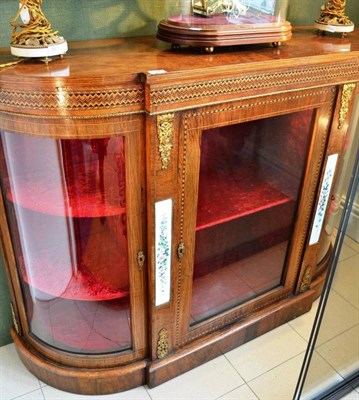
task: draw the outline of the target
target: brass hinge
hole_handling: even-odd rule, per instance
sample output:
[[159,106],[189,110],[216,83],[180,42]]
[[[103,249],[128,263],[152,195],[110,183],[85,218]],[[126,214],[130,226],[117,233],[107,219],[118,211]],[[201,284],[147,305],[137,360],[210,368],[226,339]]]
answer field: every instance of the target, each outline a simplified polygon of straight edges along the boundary
[[182,260],[184,256],[185,252],[185,244],[182,242],[180,242],[178,246],[177,253],[179,261],[180,260]]
[[15,312],[15,311],[12,301],[10,304],[12,316],[14,326],[17,333],[18,335],[19,333],[19,326]]
[[146,259],[145,255],[143,251],[139,251],[137,255],[137,260],[138,266],[140,271],[142,272],[144,264]]

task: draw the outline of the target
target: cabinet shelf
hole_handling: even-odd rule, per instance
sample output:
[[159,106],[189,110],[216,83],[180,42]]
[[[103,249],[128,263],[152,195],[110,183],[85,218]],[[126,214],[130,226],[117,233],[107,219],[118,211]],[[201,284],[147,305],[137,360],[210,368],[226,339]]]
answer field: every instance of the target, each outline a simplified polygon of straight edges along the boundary
[[[209,169],[200,175],[200,186],[197,216],[197,223],[196,232],[211,227],[275,207],[293,201],[292,197],[278,189],[283,171],[274,173],[274,168],[266,164],[262,166],[254,162],[246,162],[241,165],[229,168],[217,169]],[[276,180],[267,178],[277,176]],[[225,206],[222,202],[225,197]]]
[[24,259],[19,256],[20,271],[25,282],[34,289],[55,297],[74,300],[92,301],[118,299],[127,296],[129,292],[127,288],[120,289],[112,286],[107,282],[102,281],[96,277],[82,264],[76,267],[69,268],[69,264],[58,253],[56,257],[50,251],[48,252],[31,258],[31,275],[27,273],[28,269],[25,266]]
[[[97,302],[82,301],[59,298],[52,300],[38,300],[39,306],[32,308],[30,305],[29,309],[33,319],[32,326],[34,334],[40,337],[52,346],[57,347],[73,352],[83,352],[91,354],[124,350],[131,347],[130,319],[129,302],[129,295],[116,299],[108,299],[99,303]],[[38,292],[39,299],[47,299],[46,293]]]
[[52,215],[79,218],[98,217],[122,215],[126,213],[126,208],[120,205],[118,200],[119,196],[115,192],[114,188],[110,188],[104,193],[86,182],[80,179],[71,184],[65,186],[53,181],[50,176],[38,176],[25,176],[17,178],[15,188],[10,184],[9,180],[5,180],[6,196],[8,200],[17,205],[40,213]]

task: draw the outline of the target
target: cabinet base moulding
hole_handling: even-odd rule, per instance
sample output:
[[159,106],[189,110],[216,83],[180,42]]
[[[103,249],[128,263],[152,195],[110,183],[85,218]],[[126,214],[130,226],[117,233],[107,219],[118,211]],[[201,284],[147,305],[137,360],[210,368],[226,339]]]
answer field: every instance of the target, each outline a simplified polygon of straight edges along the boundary
[[[314,300],[318,295],[317,291],[311,289],[300,295],[284,299],[263,310],[253,314],[247,319],[239,321],[238,323],[197,340],[187,345],[173,354],[161,360],[157,360],[149,365],[147,371],[147,385],[152,388],[217,357],[291,320],[309,311]],[[319,282],[324,280],[324,275],[317,278]]]
[[46,359],[22,338],[16,333],[14,329],[11,329],[11,334],[20,358],[28,370],[45,383],[58,389],[69,392],[88,395],[104,395],[129,390],[145,384],[145,374],[147,361],[143,360],[124,366],[109,368],[93,369],[68,367]]

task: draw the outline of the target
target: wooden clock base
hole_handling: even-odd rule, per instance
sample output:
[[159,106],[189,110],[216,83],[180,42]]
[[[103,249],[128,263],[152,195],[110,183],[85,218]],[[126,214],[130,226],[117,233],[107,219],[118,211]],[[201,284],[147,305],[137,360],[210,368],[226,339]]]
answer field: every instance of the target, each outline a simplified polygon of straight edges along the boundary
[[292,36],[292,30],[291,25],[288,21],[280,22],[250,23],[241,23],[234,21],[223,15],[218,15],[208,18],[192,15],[169,17],[158,24],[157,37],[162,40],[171,43],[175,46],[186,45],[205,48],[208,51],[213,51],[213,47],[237,45],[263,43],[272,43],[277,47],[282,42],[289,40]]

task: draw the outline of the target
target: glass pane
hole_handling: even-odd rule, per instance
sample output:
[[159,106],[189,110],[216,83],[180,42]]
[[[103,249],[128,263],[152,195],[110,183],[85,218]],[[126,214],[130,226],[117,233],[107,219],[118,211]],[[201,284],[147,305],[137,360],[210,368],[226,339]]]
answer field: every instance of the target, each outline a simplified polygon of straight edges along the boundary
[[[353,377],[358,377],[359,369],[359,220],[357,211],[359,203],[359,191],[358,187],[359,171],[358,159],[359,141],[359,96],[356,96],[351,120],[345,142],[338,177],[329,209],[327,224],[323,232],[319,256],[320,261],[327,252],[331,243],[333,247],[326,279],[315,317],[305,359],[304,360],[294,399],[304,399],[338,398],[334,395],[330,396],[339,387],[348,384],[347,388],[348,392],[354,389],[359,380]],[[341,391],[341,395],[345,396],[345,391]],[[355,384],[351,389],[350,384]]]
[[117,351],[131,347],[128,256],[127,251],[125,169],[125,143],[123,137],[85,140],[60,140],[25,136],[1,131],[0,159],[3,179],[1,183],[19,274],[26,303],[28,319],[31,333],[48,344],[60,349],[82,353],[97,353]]
[[281,284],[289,241],[293,226],[300,185],[303,175],[308,147],[312,129],[313,110],[309,110],[225,127],[206,130],[202,134],[195,254],[194,277],[191,316],[194,324],[244,302],[270,290]]

